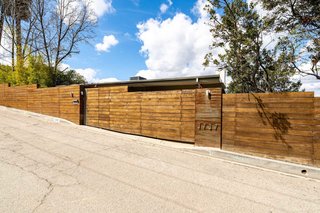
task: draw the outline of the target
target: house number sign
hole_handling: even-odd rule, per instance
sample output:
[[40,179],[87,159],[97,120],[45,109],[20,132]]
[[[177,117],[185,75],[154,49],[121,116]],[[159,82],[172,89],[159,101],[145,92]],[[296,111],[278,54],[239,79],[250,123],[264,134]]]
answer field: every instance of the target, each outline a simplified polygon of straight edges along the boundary
[[200,123],[198,129],[202,131],[210,131],[215,130],[215,132],[218,128],[218,124],[206,123]]

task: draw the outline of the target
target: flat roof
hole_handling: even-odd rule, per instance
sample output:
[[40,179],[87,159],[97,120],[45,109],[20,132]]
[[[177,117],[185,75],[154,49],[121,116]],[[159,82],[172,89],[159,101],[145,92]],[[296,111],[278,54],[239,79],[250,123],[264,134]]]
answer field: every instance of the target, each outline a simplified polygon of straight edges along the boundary
[[186,86],[199,85],[197,84],[204,85],[218,85],[223,88],[224,88],[224,84],[220,81],[220,76],[218,75],[207,75],[205,76],[196,76],[188,77],[166,78],[160,79],[140,80],[118,81],[119,82],[97,83],[86,84],[84,85],[86,88],[103,87],[108,86],[127,85],[131,87],[153,87],[174,86]]

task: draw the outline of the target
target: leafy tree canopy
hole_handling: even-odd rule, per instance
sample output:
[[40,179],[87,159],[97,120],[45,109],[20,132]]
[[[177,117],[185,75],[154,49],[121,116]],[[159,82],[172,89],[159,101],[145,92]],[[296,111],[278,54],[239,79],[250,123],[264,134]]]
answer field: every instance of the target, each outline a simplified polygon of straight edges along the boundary
[[86,83],[85,78],[74,70],[57,70],[57,76],[56,81],[57,82],[53,83],[50,73],[50,67],[45,64],[41,56],[33,56],[29,55],[25,66],[21,69],[12,72],[12,67],[7,65],[0,65],[0,83],[9,83],[13,85],[17,85],[36,84],[40,85],[40,87],[48,87],[58,85],[83,84]]
[[[313,76],[320,80],[320,38],[320,0],[261,0],[262,4],[266,10],[269,10],[268,21],[276,32],[284,32],[288,34],[288,37],[282,38],[280,42],[286,47],[286,51],[292,55],[292,65],[302,74]],[[312,65],[311,69],[305,70],[298,66],[304,63],[307,63]]]
[[263,39],[268,29],[268,23],[264,21],[254,9],[254,4],[249,5],[245,0],[235,0],[231,1],[225,0],[208,0],[208,4],[206,8],[210,15],[210,22],[213,41],[210,49],[221,48],[225,51],[216,58],[211,51],[206,55],[204,65],[209,66],[212,64],[216,65],[220,70],[225,70],[232,80],[228,87],[228,92],[234,93],[263,92],[298,91],[302,82],[295,82],[291,80],[295,72],[294,68],[290,64],[290,55],[285,52],[280,53],[276,49],[266,49],[263,43]]

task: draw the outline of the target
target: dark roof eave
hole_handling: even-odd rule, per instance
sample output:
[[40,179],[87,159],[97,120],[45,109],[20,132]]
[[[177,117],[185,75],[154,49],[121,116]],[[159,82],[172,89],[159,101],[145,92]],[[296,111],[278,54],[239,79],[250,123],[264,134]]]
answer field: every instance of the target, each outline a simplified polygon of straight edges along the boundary
[[[163,85],[161,86],[174,85],[196,85],[197,83],[204,84],[221,84],[224,89],[224,85],[220,80],[220,76],[218,75],[208,75],[206,76],[200,76],[184,77],[174,78],[156,79],[146,80],[126,81],[113,82],[107,83],[103,83],[85,84],[84,87],[88,88],[99,87],[112,86],[125,85],[138,87],[151,86],[158,86]],[[176,83],[174,84],[171,83]]]

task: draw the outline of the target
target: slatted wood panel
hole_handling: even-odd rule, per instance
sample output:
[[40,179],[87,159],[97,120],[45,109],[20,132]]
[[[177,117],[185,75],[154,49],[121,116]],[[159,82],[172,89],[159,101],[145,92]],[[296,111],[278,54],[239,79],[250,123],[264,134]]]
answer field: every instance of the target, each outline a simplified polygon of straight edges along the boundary
[[111,102],[110,95],[110,89],[108,88],[100,88],[98,93],[99,97],[99,110],[98,115],[99,127],[102,128],[109,129],[110,127],[110,100]]
[[[66,119],[73,122],[73,123],[80,124],[80,86],[78,85],[72,85],[70,86],[66,86],[58,87],[59,91],[59,111],[60,115],[59,117]],[[76,102],[78,103],[73,103]]]
[[285,160],[302,163],[312,164],[313,159],[314,147],[313,140],[317,137],[317,133],[314,133],[314,125],[315,101],[313,92],[305,93],[290,93],[268,94],[228,94],[223,96],[223,138],[222,149],[236,151]]
[[142,134],[153,137],[174,140],[181,140],[181,97],[182,91],[178,90],[176,91],[168,91],[148,92],[142,93],[141,112],[142,112],[141,121]]
[[127,86],[120,86],[118,87],[87,88],[86,120],[88,125],[129,133],[143,135],[158,138],[190,142],[194,143],[195,131],[194,133],[195,123],[195,90],[156,91],[148,92],[128,92]]
[[181,132],[181,140],[196,142],[195,139],[195,111],[196,107],[195,98],[196,91],[194,90],[182,90],[181,97],[181,127],[180,125]]
[[[220,87],[215,89],[196,89],[196,119],[195,126],[196,124],[195,133],[195,140],[197,145],[201,146],[220,147],[221,145],[221,111],[222,91]],[[210,93],[207,94],[207,91],[210,91]]]
[[314,100],[315,112],[314,116],[315,120],[314,130],[313,134],[314,138],[314,164],[320,167],[320,98],[315,98]]
[[42,91],[36,88],[31,90],[28,93],[28,106],[27,110],[38,113],[41,113],[42,111],[42,94],[41,96]]
[[109,116],[110,120],[110,129],[112,130],[135,134],[141,134],[141,109],[140,111],[141,103],[141,93],[128,93],[127,86],[121,87],[114,87],[110,88]]
[[55,88],[47,88],[43,89],[40,89],[41,101],[41,113],[47,115],[56,116],[54,117],[59,117],[60,113],[59,104],[60,104],[59,97],[59,90]]
[[86,98],[87,96],[86,103],[86,124],[89,126],[94,126],[99,127],[99,89],[97,88],[86,89]]
[[20,86],[14,87],[10,87],[6,84],[2,84],[0,87],[0,103],[1,105],[34,112],[57,117],[63,118],[78,124],[80,123],[80,103],[76,103],[76,101],[80,101],[80,86],[76,85],[50,88],[44,88],[38,89],[36,85]]
[[4,89],[9,85],[5,84],[0,84],[0,105],[4,105],[4,99],[5,101],[4,96]]

